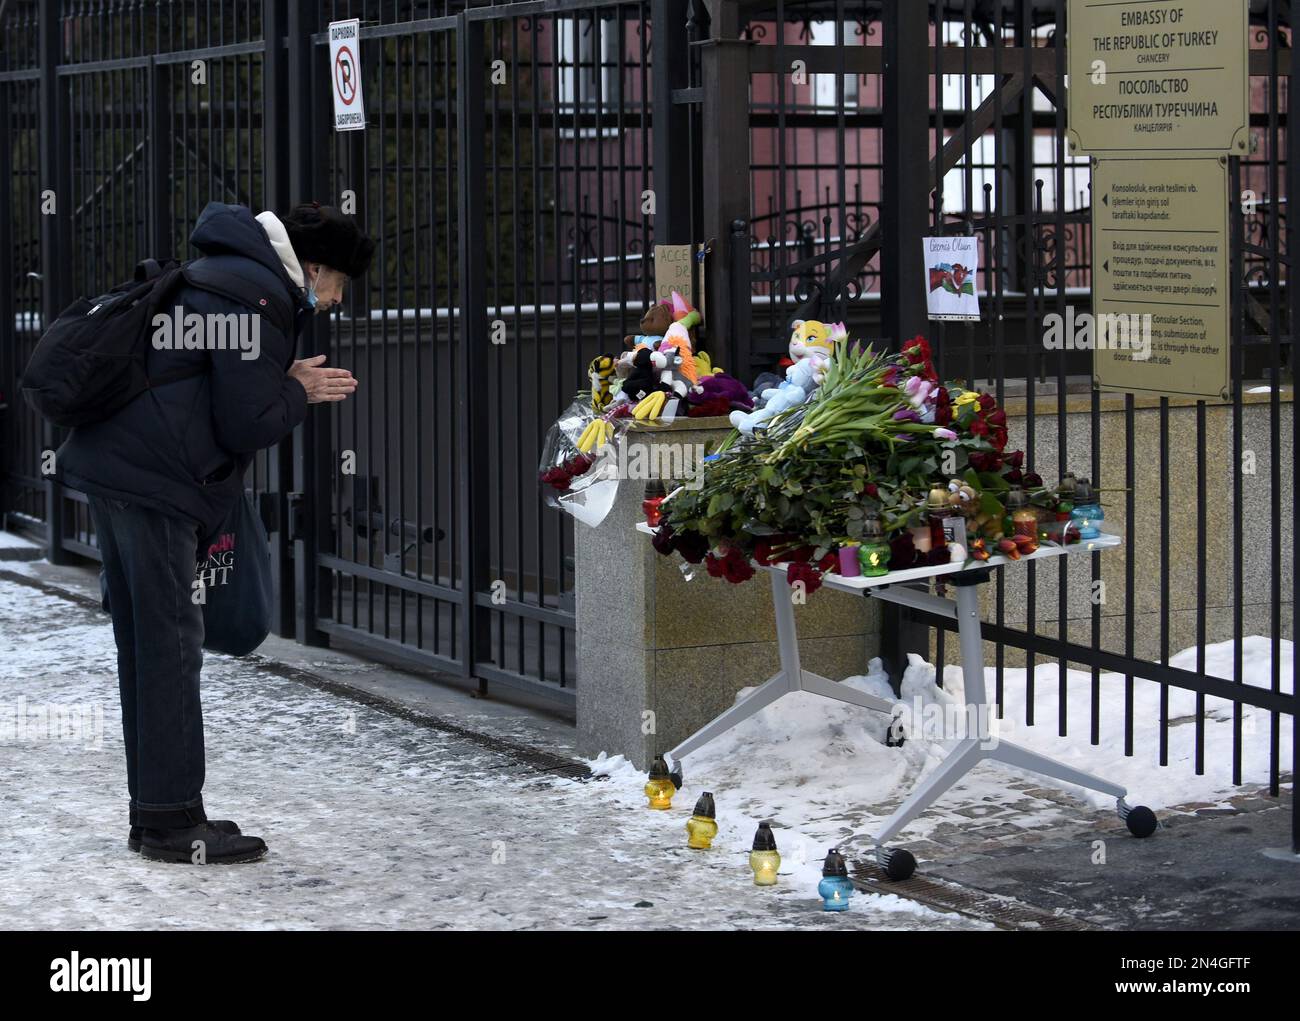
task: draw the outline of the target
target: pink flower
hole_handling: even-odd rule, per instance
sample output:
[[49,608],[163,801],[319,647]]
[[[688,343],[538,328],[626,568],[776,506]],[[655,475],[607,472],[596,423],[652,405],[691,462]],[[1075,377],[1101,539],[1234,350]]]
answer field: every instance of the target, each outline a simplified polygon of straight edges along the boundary
[[936,438],[944,440],[956,440],[957,438],[956,433],[947,428],[939,427],[934,430],[934,434]]
[[910,402],[914,407],[921,408],[935,388],[931,382],[918,376],[914,376],[908,379],[905,390],[910,396]]

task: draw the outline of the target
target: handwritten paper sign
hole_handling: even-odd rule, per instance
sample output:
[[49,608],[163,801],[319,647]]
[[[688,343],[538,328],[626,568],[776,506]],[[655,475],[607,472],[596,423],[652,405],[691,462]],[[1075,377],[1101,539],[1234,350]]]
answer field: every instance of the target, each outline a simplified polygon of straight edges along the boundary
[[693,264],[700,249],[699,244],[673,245],[660,244],[654,247],[654,264],[655,294],[657,302],[670,300],[672,292],[676,290],[707,320],[704,307],[704,268],[702,263],[698,264],[698,291],[692,282]]

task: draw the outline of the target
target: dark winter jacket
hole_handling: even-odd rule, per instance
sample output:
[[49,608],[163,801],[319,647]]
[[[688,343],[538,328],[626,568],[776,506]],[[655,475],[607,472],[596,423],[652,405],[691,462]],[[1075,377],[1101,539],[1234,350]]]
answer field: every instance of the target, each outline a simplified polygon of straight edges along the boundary
[[[233,505],[252,455],[286,437],[307,415],[307,396],[303,385],[286,374],[293,361],[296,337],[311,310],[252,213],[243,206],[210,203],[201,213],[190,239],[206,265],[242,275],[270,294],[275,287],[288,292],[296,321],[289,337],[280,332],[266,315],[260,321],[260,358],[241,358],[241,351],[157,350],[149,343],[147,370],[150,376],[207,361],[207,373],[146,391],[109,419],[74,430],[57,454],[58,477],[68,486],[92,494],[142,504],[171,515],[200,522],[205,537],[216,529]],[[201,314],[246,313],[250,310],[223,296],[185,286],[170,305]]]

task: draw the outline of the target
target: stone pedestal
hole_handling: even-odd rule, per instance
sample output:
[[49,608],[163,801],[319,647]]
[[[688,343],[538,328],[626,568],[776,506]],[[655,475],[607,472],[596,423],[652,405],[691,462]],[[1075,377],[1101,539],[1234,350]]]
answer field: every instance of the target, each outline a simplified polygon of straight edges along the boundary
[[[681,557],[663,557],[653,550],[649,536],[638,531],[645,481],[624,479],[611,512],[597,528],[575,525],[578,681],[577,690],[578,751],[585,756],[622,754],[639,767],[647,769],[655,754],[668,751],[731,705],[737,690],[763,682],[779,669],[770,584],[762,573],[741,586],[709,577],[703,565],[696,566],[689,582],[680,569]],[[873,601],[821,588],[795,610],[804,667],[836,679],[865,672],[869,658],[878,654],[878,610]],[[686,419],[661,427],[636,427],[628,433],[628,464],[638,458],[637,445],[702,444],[712,451],[731,429],[725,419]]]

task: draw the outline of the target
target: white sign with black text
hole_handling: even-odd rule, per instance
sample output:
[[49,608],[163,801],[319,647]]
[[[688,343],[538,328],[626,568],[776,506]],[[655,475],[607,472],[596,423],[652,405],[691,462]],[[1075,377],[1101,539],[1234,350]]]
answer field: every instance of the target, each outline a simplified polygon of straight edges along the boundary
[[335,127],[337,131],[358,130],[366,128],[360,64],[360,29],[359,18],[345,21],[331,22],[328,27]]

